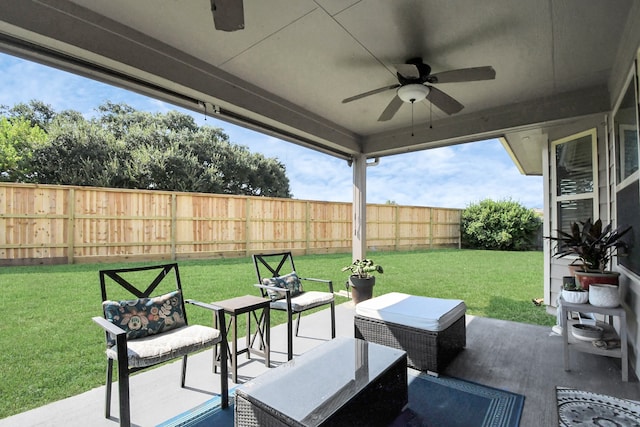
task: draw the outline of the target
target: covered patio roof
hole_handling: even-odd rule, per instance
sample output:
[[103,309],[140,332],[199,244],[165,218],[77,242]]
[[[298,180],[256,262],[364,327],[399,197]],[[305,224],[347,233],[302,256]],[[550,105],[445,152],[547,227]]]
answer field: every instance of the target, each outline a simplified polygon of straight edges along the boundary
[[[616,57],[621,44],[629,43],[630,27],[637,21],[639,5],[631,0],[592,0],[586,6],[582,0],[552,1],[548,0],[428,1],[347,0],[244,1],[245,29],[232,32],[216,30],[209,0],[182,2],[171,0],[115,0],[100,2],[90,0],[0,0],[0,50],[101,80],[198,111],[345,159],[363,155],[370,158],[492,138],[502,138],[523,174],[541,174],[540,147],[544,141],[544,128],[611,109],[611,96],[621,83],[614,80],[615,71],[629,66]],[[344,98],[398,83],[395,66],[418,56],[436,73],[461,68],[492,66],[496,73],[495,80],[432,84],[464,105],[462,111],[449,115],[425,100],[413,106],[404,103],[389,121],[377,119],[395,95],[393,88],[346,104]]]
[[[548,129],[573,123],[587,116],[610,112],[631,63],[628,53],[640,44],[636,23],[640,21],[640,4],[631,0],[591,0],[586,6],[582,0],[489,0],[417,1],[357,0],[243,1],[244,29],[229,32],[216,29],[211,1],[130,0],[0,0],[0,50],[131,90],[289,141],[348,161],[353,167],[353,256],[358,259],[366,254],[366,168],[384,156],[499,137],[522,173],[542,176]],[[395,93],[397,86],[417,82],[430,88],[426,99],[416,103],[400,102]],[[484,79],[459,78],[442,72],[485,66]],[[402,65],[417,58],[429,66],[398,72]],[[347,103],[343,100],[365,93],[370,94]]]

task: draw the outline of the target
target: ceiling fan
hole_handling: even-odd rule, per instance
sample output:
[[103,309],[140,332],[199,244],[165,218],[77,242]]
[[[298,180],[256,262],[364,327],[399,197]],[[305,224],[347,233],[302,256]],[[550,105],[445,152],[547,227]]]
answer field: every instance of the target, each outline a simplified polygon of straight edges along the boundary
[[433,86],[433,84],[490,80],[495,79],[495,70],[490,66],[467,68],[447,71],[431,74],[431,67],[423,62],[422,58],[414,58],[409,60],[404,64],[396,65],[398,83],[373,90],[344,99],[341,103],[347,103],[389,90],[396,89],[396,94],[380,116],[377,121],[387,121],[391,119],[405,102],[412,104],[427,99],[434,105],[449,115],[455,114],[465,107],[455,99]]
[[243,0],[210,0],[214,21],[215,28],[218,30],[227,31],[234,31],[244,29],[244,19]]

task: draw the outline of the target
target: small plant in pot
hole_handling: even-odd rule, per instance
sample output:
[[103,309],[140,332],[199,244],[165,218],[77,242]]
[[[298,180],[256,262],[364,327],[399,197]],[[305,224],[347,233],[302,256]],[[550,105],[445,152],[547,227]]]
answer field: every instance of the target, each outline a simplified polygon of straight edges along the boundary
[[557,242],[557,249],[554,257],[560,258],[570,255],[576,255],[581,266],[575,273],[581,285],[585,290],[592,283],[618,284],[618,272],[606,271],[611,258],[617,254],[622,255],[629,245],[621,239],[625,234],[631,230],[630,226],[621,226],[613,229],[611,224],[603,226],[600,219],[594,222],[589,219],[583,222],[575,222],[571,224],[571,228],[569,232],[557,230],[559,236],[547,238]]
[[564,276],[563,279],[562,298],[566,301],[571,303],[575,303],[582,304],[587,303],[589,299],[588,291],[582,288],[578,280],[573,276]]
[[375,277],[371,273],[383,273],[383,269],[381,265],[376,264],[370,259],[365,259],[361,260],[356,260],[351,264],[343,268],[342,271],[350,271],[351,274],[347,283],[347,289],[351,288],[351,293],[352,299],[355,304],[368,299],[372,298],[372,291],[375,284]]

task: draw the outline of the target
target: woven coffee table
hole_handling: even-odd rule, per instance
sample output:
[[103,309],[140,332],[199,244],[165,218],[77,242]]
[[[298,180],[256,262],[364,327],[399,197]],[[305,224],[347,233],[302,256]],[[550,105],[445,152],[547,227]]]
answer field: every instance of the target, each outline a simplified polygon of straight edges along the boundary
[[333,425],[386,425],[396,418],[408,401],[406,352],[353,338],[336,338],[246,383],[235,392],[235,426],[310,426]]

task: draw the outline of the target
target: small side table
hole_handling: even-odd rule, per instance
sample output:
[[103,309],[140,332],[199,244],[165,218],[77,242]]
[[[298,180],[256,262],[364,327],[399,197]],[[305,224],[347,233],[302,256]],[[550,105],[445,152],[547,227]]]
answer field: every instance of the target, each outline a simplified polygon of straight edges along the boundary
[[[225,313],[231,316],[231,327],[229,328],[232,332],[231,349],[229,349],[229,343],[227,343],[227,350],[229,353],[231,364],[233,382],[237,384],[237,361],[240,354],[247,353],[247,358],[254,354],[264,357],[265,361],[265,366],[270,367],[270,300],[261,297],[249,295],[238,297],[211,303],[224,309]],[[237,345],[237,320],[238,316],[247,313],[246,330],[246,347],[238,352]],[[217,346],[214,349],[214,373],[219,363],[218,361]],[[255,322],[256,328],[256,333],[252,336],[251,331],[252,317]],[[260,349],[257,349],[252,346],[259,337]],[[258,310],[263,310],[259,318],[257,314]]]
[[[579,304],[566,302],[561,298],[562,315],[561,319],[564,344],[564,370],[569,371],[569,351],[570,347],[578,351],[599,355],[611,357],[616,357],[621,359],[622,381],[628,382],[628,355],[627,342],[626,319],[626,313],[623,307],[607,308],[594,306],[590,304]],[[585,313],[596,313],[606,315],[610,317],[604,339],[619,338],[613,327],[613,321],[611,316],[616,316],[620,318],[620,332],[619,336],[621,344],[619,349],[601,349],[594,346],[589,342],[585,342],[575,339],[569,331],[569,326],[572,322],[567,319],[567,314],[571,311]]]

